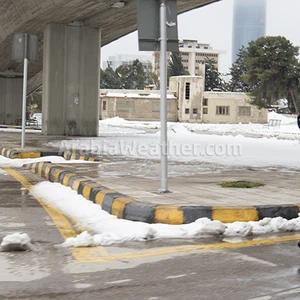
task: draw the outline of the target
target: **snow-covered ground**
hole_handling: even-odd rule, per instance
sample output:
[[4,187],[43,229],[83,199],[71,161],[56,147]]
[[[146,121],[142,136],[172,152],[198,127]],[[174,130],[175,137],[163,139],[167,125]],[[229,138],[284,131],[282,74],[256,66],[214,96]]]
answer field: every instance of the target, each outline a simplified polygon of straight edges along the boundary
[[87,232],[84,232],[75,238],[69,238],[62,245],[66,247],[94,246],[99,245],[107,245],[129,241],[146,241],[156,239],[181,238],[197,238],[221,235],[225,237],[245,237],[245,236],[288,231],[300,231],[300,217],[291,220],[287,220],[280,217],[274,218],[266,218],[257,222],[237,222],[226,224],[219,221],[212,221],[206,218],[201,218],[190,224],[178,225],[156,224],[150,224],[119,219],[115,216],[109,214],[98,205],[88,201],[69,187],[65,187],[57,183],[43,182],[34,186],[30,191],[34,196],[38,197],[47,204],[57,209],[65,215],[75,220],[84,228],[88,231],[93,232],[93,236]]
[[[295,118],[290,118],[271,112],[269,118],[274,119],[282,119],[282,125],[278,128],[268,128],[261,124],[202,124],[168,123],[168,155],[170,161],[219,164],[230,166],[241,166],[264,167],[276,166],[287,168],[299,168],[300,132]],[[97,155],[114,156],[160,160],[160,131],[158,122],[137,122],[129,121],[119,118],[100,120],[99,138],[84,138],[58,142],[52,142],[47,145],[57,147],[63,150],[88,150]]]

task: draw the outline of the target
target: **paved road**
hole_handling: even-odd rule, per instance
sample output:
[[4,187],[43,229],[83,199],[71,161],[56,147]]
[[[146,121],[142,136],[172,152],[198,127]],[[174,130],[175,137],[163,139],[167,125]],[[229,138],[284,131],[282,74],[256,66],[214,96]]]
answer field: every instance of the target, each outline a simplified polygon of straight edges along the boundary
[[[28,233],[33,240],[34,250],[27,252],[0,252],[0,300],[13,299],[84,299],[94,300],[103,299],[159,300],[172,299],[220,299],[239,300],[300,299],[300,262],[299,258],[300,252],[296,245],[298,241],[248,247],[238,244],[231,249],[226,249],[219,239],[153,241],[145,243],[135,242],[104,247],[76,249],[72,251],[58,247],[64,241],[53,221],[44,209],[13,176],[1,171],[0,176],[0,239],[7,234],[18,231]],[[29,173],[22,171],[32,182],[41,180]],[[293,239],[292,235],[288,238]]]

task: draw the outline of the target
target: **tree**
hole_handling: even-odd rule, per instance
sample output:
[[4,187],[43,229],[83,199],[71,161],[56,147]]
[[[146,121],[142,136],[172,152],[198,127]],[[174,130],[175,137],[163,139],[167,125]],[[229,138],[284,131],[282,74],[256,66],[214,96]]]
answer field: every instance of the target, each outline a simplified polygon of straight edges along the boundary
[[168,77],[175,76],[185,75],[189,75],[189,72],[185,70],[182,61],[181,54],[178,50],[178,52],[171,52],[171,56],[168,63]]
[[231,80],[229,84],[229,90],[233,92],[247,92],[245,93],[251,92],[251,89],[248,84],[243,81],[242,77],[247,71],[248,70],[244,62],[244,58],[246,51],[245,47],[243,46],[239,51],[236,62],[233,63],[231,68],[230,69]]
[[224,81],[222,80],[221,75],[216,66],[216,61],[213,59],[206,57],[205,60],[205,91],[211,91],[215,89],[218,89],[222,91],[226,91],[226,85]]
[[262,37],[255,41],[250,42],[244,53],[244,63],[247,71],[241,77],[244,82],[249,85],[251,91],[250,95],[253,97],[252,103],[260,107],[269,107],[277,103],[278,100],[283,98],[292,99],[293,105],[298,114],[298,110],[295,99],[299,89],[300,65],[297,59],[299,52],[299,47],[294,46],[291,42],[284,37],[278,36],[275,37],[270,36],[266,37]]
[[118,77],[115,71],[109,66],[104,70],[100,70],[101,73],[100,78],[100,88],[103,89],[119,89],[121,85]]

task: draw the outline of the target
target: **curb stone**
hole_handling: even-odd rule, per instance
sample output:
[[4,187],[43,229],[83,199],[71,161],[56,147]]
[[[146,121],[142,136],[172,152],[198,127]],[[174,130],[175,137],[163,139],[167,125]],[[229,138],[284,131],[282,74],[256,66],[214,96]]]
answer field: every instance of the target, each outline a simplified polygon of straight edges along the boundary
[[60,167],[55,166],[48,162],[40,162],[23,165],[26,169],[52,182],[57,182],[71,188],[88,200],[93,202],[102,206],[102,209],[119,218],[124,219],[149,223],[182,224],[187,224],[204,217],[214,220],[219,220],[225,223],[231,223],[237,221],[245,222],[252,221],[257,221],[267,217],[282,217],[288,219],[297,218],[300,205],[267,205],[247,207],[193,206],[160,205],[138,201],[131,197],[108,188],[100,184],[85,176],[81,176],[64,170]]
[[90,155],[82,155],[75,153],[74,153],[67,151],[62,152],[54,151],[21,151],[13,149],[9,149],[4,147],[0,145],[0,154],[5,157],[12,159],[36,158],[38,158],[48,156],[58,156],[62,157],[67,160],[81,160],[93,162],[100,162],[104,160],[97,158]]

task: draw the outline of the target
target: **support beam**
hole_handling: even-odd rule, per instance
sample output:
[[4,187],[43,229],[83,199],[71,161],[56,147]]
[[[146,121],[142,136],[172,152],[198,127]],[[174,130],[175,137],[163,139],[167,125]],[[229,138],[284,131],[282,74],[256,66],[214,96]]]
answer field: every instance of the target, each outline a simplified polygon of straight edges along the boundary
[[15,124],[16,119],[21,119],[22,115],[22,91],[23,81],[22,77],[4,77],[0,76],[0,124],[11,125]]
[[97,136],[98,132],[99,114],[100,59],[100,30],[82,26],[78,21],[68,25],[58,24],[51,24],[47,25],[44,34],[43,88],[43,115],[42,130],[45,135],[93,136]]

